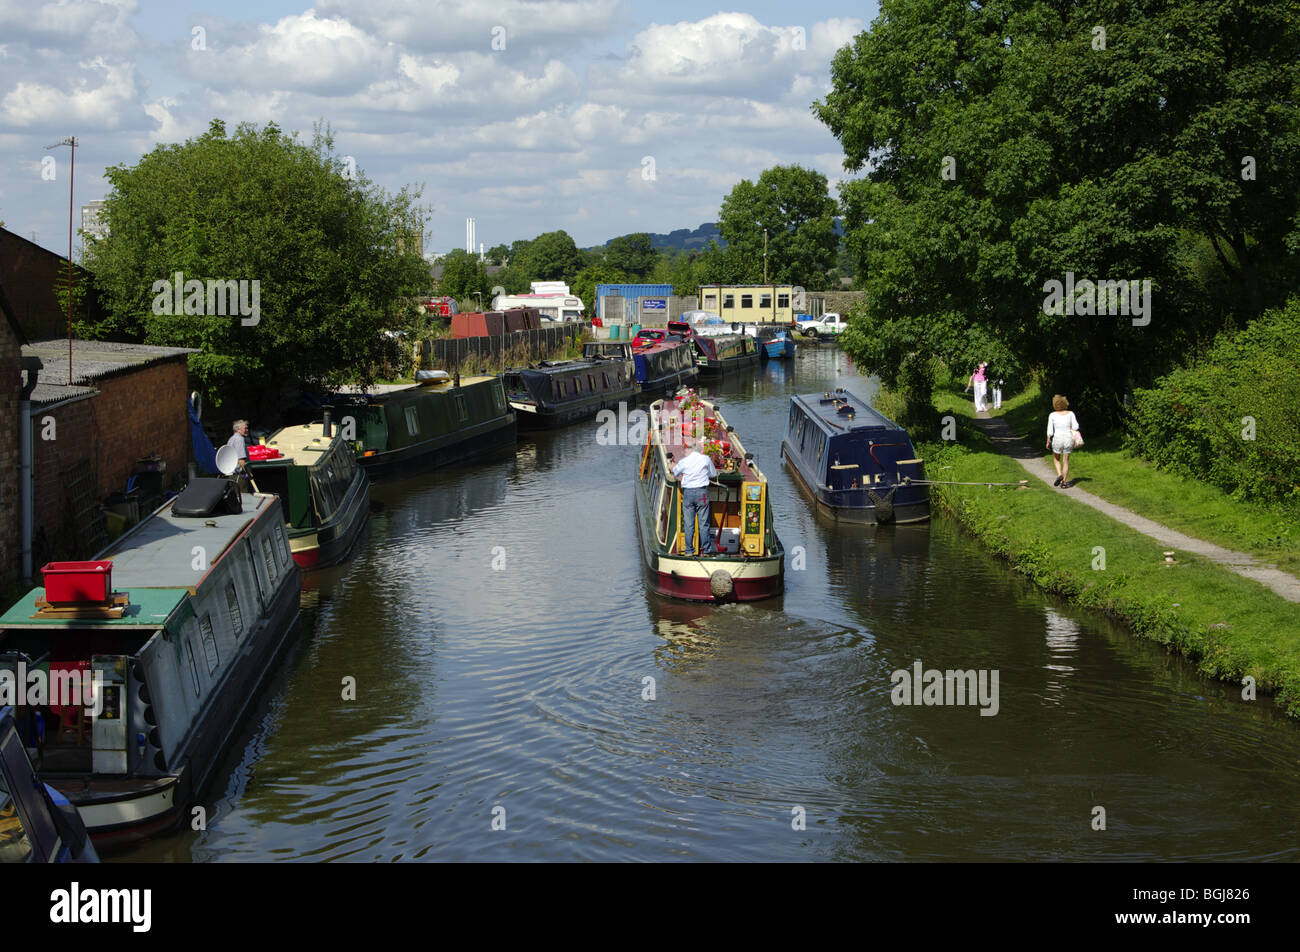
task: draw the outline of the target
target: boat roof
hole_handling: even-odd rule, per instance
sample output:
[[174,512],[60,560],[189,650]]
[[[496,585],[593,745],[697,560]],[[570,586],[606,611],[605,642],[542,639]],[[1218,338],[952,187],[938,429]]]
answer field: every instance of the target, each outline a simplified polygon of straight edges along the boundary
[[47,626],[86,628],[106,626],[127,627],[161,627],[189,593],[188,588],[126,588],[118,584],[115,576],[113,585],[118,591],[127,590],[130,600],[121,618],[32,618],[37,611],[35,602],[45,600],[45,588],[35,587],[0,616],[0,628]]
[[[902,430],[901,426],[887,418],[865,401],[843,388],[837,388],[833,391],[815,394],[797,395],[791,398],[800,404],[812,418],[825,425],[826,429],[837,429],[843,431],[876,428]],[[852,409],[852,420],[848,414],[839,412],[844,405]]]
[[[240,495],[243,511],[238,514],[220,514],[203,517],[179,517],[172,512],[172,500],[96,557],[112,560],[112,584],[115,591],[128,593],[129,602],[120,618],[31,618],[36,611],[35,601],[45,599],[45,587],[36,587],[0,617],[0,627],[56,626],[84,628],[105,626],[160,627],[183,600],[219,562],[234,541],[275,499],[274,495],[244,493]],[[194,569],[195,547],[201,547],[207,556],[202,570]]]
[[[362,395],[371,403],[381,403],[390,399],[397,399],[421,392],[440,392],[456,390],[453,376],[447,378],[422,381],[384,389],[384,390]],[[465,375],[460,378],[460,387],[491,381],[497,378],[491,375]],[[316,436],[320,433],[321,423],[310,424],[316,428]],[[280,447],[283,454],[284,449]]]
[[[678,427],[672,427],[666,437],[660,427],[660,419],[662,415],[681,407],[677,397],[653,402],[650,408],[650,433],[655,445],[662,456],[665,467],[671,472],[672,465],[686,456],[691,450],[683,443],[682,430]],[[734,430],[726,435],[726,439],[730,442],[734,455],[740,459],[740,474],[745,481],[759,481],[766,482],[766,478],[752,461],[745,459],[745,450]],[[721,412],[709,401],[701,399],[700,404],[706,416],[715,418],[725,431],[727,424]],[[671,462],[666,458],[671,453],[675,459]]]
[[317,422],[282,428],[271,435],[266,441],[266,445],[279,449],[282,457],[275,459],[249,462],[253,467],[289,463],[306,466],[315,465],[331,447],[335,442],[341,439],[337,421],[333,425],[333,436],[327,437],[322,435],[323,422]]
[[193,588],[206,572],[193,569],[194,547],[202,547],[208,566],[215,565],[233,542],[275,499],[275,495],[242,493],[240,497],[243,511],[237,514],[217,514],[200,517],[176,516],[170,503],[100,554],[99,558],[113,560],[113,583],[115,587],[132,589],[177,587]]

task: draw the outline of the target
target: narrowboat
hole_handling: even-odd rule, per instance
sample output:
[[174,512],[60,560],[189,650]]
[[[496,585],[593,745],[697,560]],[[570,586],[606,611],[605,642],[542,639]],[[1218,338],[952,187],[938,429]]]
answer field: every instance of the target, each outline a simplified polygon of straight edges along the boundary
[[356,441],[353,446],[358,460],[372,480],[413,470],[449,465],[516,443],[516,418],[507,403],[500,378],[494,376],[454,377],[443,371],[419,371],[416,385],[334,407],[346,436],[348,416],[354,417]]
[[651,394],[672,393],[695,382],[699,372],[692,342],[671,338],[632,349],[636,377],[642,393]]
[[787,430],[781,451],[801,489],[812,499],[818,511],[840,521],[869,524],[922,522],[930,518],[930,501],[923,466],[906,431],[843,387],[830,393],[792,396]]
[[634,399],[638,391],[633,361],[624,356],[575,360],[543,361],[537,365],[509,370],[502,374],[507,401],[516,414],[520,427],[530,429],[555,427],[593,417],[602,409],[617,408],[619,403]]
[[0,864],[15,862],[40,863],[90,863],[98,861],[98,856],[77,810],[65,796],[55,789],[39,781],[19,735],[12,706],[0,707]]
[[277,494],[283,501],[289,544],[293,559],[306,570],[332,565],[347,557],[369,516],[370,482],[364,468],[357,463],[353,450],[326,414],[323,422],[281,428],[265,441],[265,448],[249,447],[250,459],[246,469],[257,491]]
[[714,336],[701,336],[697,333],[693,342],[696,349],[699,372],[700,376],[719,376],[726,373],[755,366],[759,361],[757,341],[751,336],[739,334],[730,334]]
[[281,656],[299,615],[300,570],[291,556],[280,499],[267,493],[241,493],[234,480],[198,478],[90,562],[50,563],[43,568],[44,582],[0,616],[0,674],[21,685],[44,681],[49,690],[18,698],[16,721],[41,778],[76,806],[93,840],[108,850],[175,827],[203,794],[240,723]]
[[[650,404],[648,440],[642,454],[634,494],[637,525],[645,563],[654,588],[660,594],[697,602],[755,601],[779,595],[783,591],[784,549],[775,531],[767,480],[715,406],[688,390],[673,398],[661,399]],[[681,487],[671,468],[689,452],[683,442],[683,434],[701,437],[720,474],[709,488],[711,537],[702,548],[692,545],[693,556],[686,556]]]

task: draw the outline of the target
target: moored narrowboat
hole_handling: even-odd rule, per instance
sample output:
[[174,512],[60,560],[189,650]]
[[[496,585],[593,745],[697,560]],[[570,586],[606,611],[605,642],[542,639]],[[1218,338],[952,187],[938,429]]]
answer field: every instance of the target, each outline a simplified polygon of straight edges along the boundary
[[647,394],[671,393],[694,382],[699,373],[693,343],[671,336],[665,339],[632,350],[636,377],[642,393]]
[[382,478],[403,472],[452,464],[514,444],[516,437],[515,413],[508,406],[500,379],[494,376],[454,377],[443,371],[420,371],[427,378],[417,380],[416,385],[348,404],[334,406],[341,424],[347,414],[355,417],[356,457],[371,478]]
[[759,360],[757,341],[749,335],[733,334],[713,336],[701,336],[697,334],[693,342],[696,349],[699,372],[701,376],[719,376],[730,372],[756,366]]
[[42,779],[75,805],[96,844],[110,849],[174,827],[201,797],[241,720],[280,657],[299,614],[300,569],[291,558],[280,501],[275,495],[241,493],[232,481],[200,478],[113,544],[93,562],[48,564],[44,582],[0,616],[0,676],[24,686],[43,681],[48,690],[19,697],[15,706],[17,727]]
[[833,392],[792,397],[787,430],[781,451],[802,490],[811,497],[818,511],[840,521],[869,524],[922,522],[930,517],[930,499],[923,466],[906,431],[846,389],[838,388]]
[[[662,594],[694,601],[754,601],[779,595],[783,591],[784,550],[774,528],[767,480],[716,408],[689,391],[677,397],[653,402],[649,409],[649,432],[634,491],[637,526],[645,564],[655,590]],[[684,435],[702,437],[719,473],[709,488],[710,512],[710,539],[690,541],[693,555],[687,556],[680,481],[672,474],[673,465],[690,451],[684,444]]]
[[[353,450],[327,416],[324,422],[284,427],[267,439],[259,459],[251,459],[246,468],[258,491],[278,494],[282,500],[292,558],[305,569],[316,569],[340,562],[349,554],[369,516],[370,482],[363,467],[358,465]],[[249,447],[251,457],[259,448]]]
[[761,328],[758,333],[758,338],[761,358],[765,360],[774,359],[792,359],[795,354],[795,344],[792,334],[786,329]]
[[530,429],[556,427],[593,417],[602,409],[618,408],[619,403],[633,400],[638,392],[633,362],[625,356],[576,360],[544,361],[534,366],[509,370],[501,375],[509,405],[515,413],[520,427]]

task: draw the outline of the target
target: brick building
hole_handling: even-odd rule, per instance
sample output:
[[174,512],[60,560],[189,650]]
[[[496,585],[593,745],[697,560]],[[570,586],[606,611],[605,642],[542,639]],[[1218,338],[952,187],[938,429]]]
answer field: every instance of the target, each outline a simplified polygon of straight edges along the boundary
[[177,488],[184,479],[191,451],[186,410],[188,349],[89,341],[72,341],[72,377],[69,373],[67,339],[53,339],[23,345],[23,357],[38,357],[43,364],[32,398],[35,488],[33,549],[36,569],[48,558],[91,557],[93,545],[83,533],[77,514],[79,502],[100,500],[112,493],[123,491],[142,457],[158,456],[165,466],[164,487]]
[[0,367],[0,589],[16,577],[19,570],[20,525],[19,490],[19,405],[23,383],[20,367],[21,346],[24,338],[1,285],[0,288]]
[[[67,259],[5,228],[0,228],[0,285],[4,286],[17,322],[26,337],[32,340],[67,335],[67,317],[65,307],[60,307],[55,288],[67,282]],[[82,313],[73,316],[96,321],[103,317],[95,294],[91,291],[86,294]],[[74,268],[74,281],[81,280],[89,287],[89,274],[79,267]]]

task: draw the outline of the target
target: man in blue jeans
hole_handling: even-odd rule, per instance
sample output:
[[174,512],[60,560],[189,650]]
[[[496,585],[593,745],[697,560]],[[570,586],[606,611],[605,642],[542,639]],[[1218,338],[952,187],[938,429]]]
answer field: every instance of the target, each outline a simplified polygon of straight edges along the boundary
[[683,502],[683,516],[685,536],[685,556],[693,555],[692,547],[698,523],[699,528],[701,552],[707,547],[709,540],[709,511],[708,488],[709,480],[719,475],[710,457],[699,451],[697,444],[691,443],[689,453],[674,465],[672,472],[681,482]]

